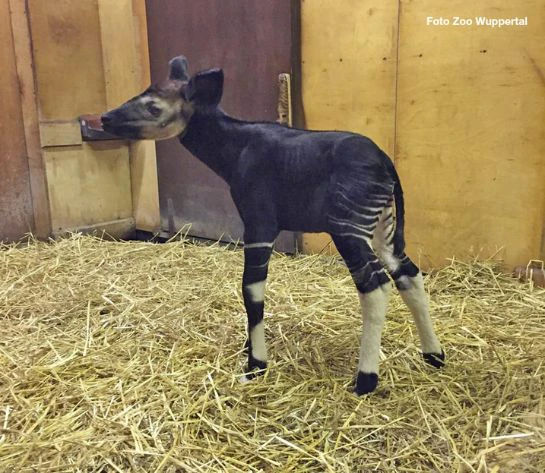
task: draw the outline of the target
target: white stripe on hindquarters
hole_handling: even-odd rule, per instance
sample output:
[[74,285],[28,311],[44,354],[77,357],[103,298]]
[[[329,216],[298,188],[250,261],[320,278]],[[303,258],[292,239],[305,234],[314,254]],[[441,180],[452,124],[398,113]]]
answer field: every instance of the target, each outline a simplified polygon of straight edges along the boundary
[[395,227],[393,219],[392,207],[386,207],[383,212],[377,225],[372,244],[375,251],[384,265],[390,273],[397,271],[401,264],[400,260],[393,253],[393,245],[392,240]]
[[433,326],[429,311],[427,296],[425,292],[422,274],[420,271],[415,277],[402,276],[396,281],[401,297],[412,313],[420,339],[421,347],[423,353],[441,353],[442,351],[440,343],[434,331]]
[[388,297],[390,290],[390,282],[380,286],[376,289],[367,293],[359,293],[362,315],[362,334],[360,348],[360,355],[358,368],[361,373],[378,373],[379,360],[381,341],[381,336],[385,320],[388,302]]
[[366,243],[371,247],[372,238],[370,238],[358,233],[342,232],[336,232],[336,235],[341,236],[350,237],[354,237],[364,241]]
[[376,222],[368,225],[360,224],[347,220],[342,219],[338,219],[334,217],[329,217],[330,224],[341,226],[346,226],[351,228],[359,232],[368,239],[372,239],[373,233],[375,229]]

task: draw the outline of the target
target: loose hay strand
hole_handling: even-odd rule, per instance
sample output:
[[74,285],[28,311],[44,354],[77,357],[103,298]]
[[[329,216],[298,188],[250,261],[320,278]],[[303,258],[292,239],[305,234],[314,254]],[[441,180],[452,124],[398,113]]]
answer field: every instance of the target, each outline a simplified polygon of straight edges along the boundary
[[269,370],[262,378],[243,386],[236,382],[244,367],[245,316],[239,288],[242,271],[242,252],[217,245],[204,246],[177,239],[165,244],[114,242],[77,234],[48,244],[31,240],[25,245],[1,245],[0,251],[0,471],[99,472],[206,472],[211,471],[382,472],[545,472],[545,413],[543,360],[545,356],[545,291],[502,275],[496,262],[451,262],[448,266],[425,277],[432,314],[447,355],[447,367],[439,372],[421,363],[414,326],[399,296],[393,292],[383,339],[380,386],[375,394],[359,399],[350,392],[358,350],[360,319],[356,292],[344,265],[334,256],[287,256],[273,254],[266,296],[266,335],[271,357]]

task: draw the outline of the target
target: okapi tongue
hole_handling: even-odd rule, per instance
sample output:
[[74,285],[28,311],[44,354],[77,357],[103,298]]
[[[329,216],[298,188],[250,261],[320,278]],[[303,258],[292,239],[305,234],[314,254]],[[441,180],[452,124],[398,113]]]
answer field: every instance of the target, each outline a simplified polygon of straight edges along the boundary
[[103,129],[100,115],[83,115],[79,117],[79,118],[82,125],[85,126],[90,129],[99,131],[103,131]]
[[83,141],[97,141],[114,140],[118,140],[121,138],[112,134],[107,132],[103,128],[102,123],[100,115],[82,115],[78,117],[80,128],[81,134]]

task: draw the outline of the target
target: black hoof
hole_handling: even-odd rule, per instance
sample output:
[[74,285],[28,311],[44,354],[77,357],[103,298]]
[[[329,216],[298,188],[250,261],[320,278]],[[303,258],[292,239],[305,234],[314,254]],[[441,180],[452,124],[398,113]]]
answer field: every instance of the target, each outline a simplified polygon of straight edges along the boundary
[[430,365],[436,368],[442,368],[445,364],[445,354],[443,350],[442,349],[440,354],[434,353],[423,353],[423,357],[425,362]]
[[245,374],[246,379],[249,380],[254,379],[255,377],[263,375],[267,367],[267,363],[257,359],[250,357],[247,368],[247,372]]
[[252,371],[249,371],[244,374],[241,379],[241,381],[246,382],[254,379],[264,374],[264,371],[262,370],[256,370]]
[[354,389],[355,394],[359,396],[373,392],[376,388],[378,384],[378,375],[375,373],[368,373],[358,372],[358,377],[357,375],[355,390]]

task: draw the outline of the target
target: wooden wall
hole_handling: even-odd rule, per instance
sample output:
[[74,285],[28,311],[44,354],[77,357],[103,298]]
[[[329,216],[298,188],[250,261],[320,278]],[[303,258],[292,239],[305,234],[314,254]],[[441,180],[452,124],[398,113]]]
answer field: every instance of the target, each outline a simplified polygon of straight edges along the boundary
[[[407,236],[410,252],[421,255],[432,264],[439,264],[452,254],[461,257],[478,252],[484,257],[497,253],[511,265],[526,263],[528,259],[540,257],[541,239],[545,221],[545,15],[545,4],[542,0],[522,2],[498,1],[472,2],[457,0],[439,8],[437,2],[425,0],[417,2],[402,2],[400,26],[396,150],[395,161],[404,183],[407,196]],[[493,17],[529,16],[529,26],[497,29],[486,27],[427,27],[422,25],[424,13],[432,15],[471,17],[478,15]]]
[[[476,254],[503,258],[509,266],[526,263],[529,258],[545,258],[542,240],[545,228],[545,54],[544,42],[545,8],[543,1],[530,1],[519,4],[507,0],[476,2],[459,0],[444,4],[429,0],[380,2],[373,0],[302,0],[303,96],[307,126],[316,129],[332,128],[353,130],[367,134],[392,156],[400,173],[405,190],[408,252],[426,267],[440,266],[451,256],[466,258]],[[469,17],[480,15],[495,17],[529,16],[529,26],[497,29],[485,27],[426,26],[426,16],[454,16]],[[320,251],[327,247],[328,239],[323,236],[305,235],[304,246],[308,251]]]

